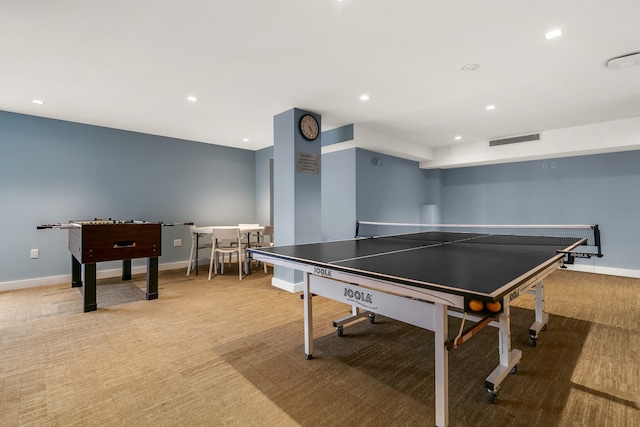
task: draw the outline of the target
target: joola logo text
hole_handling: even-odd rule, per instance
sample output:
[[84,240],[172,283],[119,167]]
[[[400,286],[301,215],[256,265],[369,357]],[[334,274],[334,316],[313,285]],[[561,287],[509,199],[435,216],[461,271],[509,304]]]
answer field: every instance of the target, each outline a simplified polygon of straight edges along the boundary
[[344,296],[355,299],[355,300],[365,302],[371,304],[373,303],[372,299],[372,295],[368,293],[357,291],[348,288],[344,288]]
[[328,277],[332,277],[330,269],[322,268],[318,267],[314,267],[314,274],[323,276]]

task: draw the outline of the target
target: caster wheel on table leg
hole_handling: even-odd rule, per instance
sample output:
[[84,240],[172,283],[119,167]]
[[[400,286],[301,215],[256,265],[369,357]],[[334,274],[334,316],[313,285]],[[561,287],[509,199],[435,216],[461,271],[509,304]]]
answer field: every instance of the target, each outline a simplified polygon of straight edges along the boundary
[[374,324],[375,322],[375,314],[371,313],[370,315],[369,313],[369,320],[371,324]]
[[336,329],[338,337],[342,337],[343,335],[343,327],[337,327]]
[[518,365],[515,365],[510,371],[509,373],[512,374],[516,374],[518,370]]
[[310,354],[309,354],[307,355],[306,356],[306,360],[312,360],[313,358],[314,357]]
[[530,337],[530,343],[532,347],[536,347],[537,341],[537,337]]
[[496,404],[498,399],[497,394],[496,392],[489,391],[488,401],[492,404]]

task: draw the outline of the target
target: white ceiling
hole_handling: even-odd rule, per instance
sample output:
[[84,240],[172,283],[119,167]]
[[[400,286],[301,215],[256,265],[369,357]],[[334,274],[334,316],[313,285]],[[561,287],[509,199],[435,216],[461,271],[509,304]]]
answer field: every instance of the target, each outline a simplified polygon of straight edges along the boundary
[[[273,116],[294,107],[321,113],[323,130],[352,123],[433,148],[458,143],[452,138],[461,135],[460,144],[631,117],[640,116],[640,66],[610,71],[605,64],[611,58],[640,51],[640,0],[461,0],[441,1],[419,0],[179,0],[1,0],[0,7],[0,110],[34,115],[254,150],[273,145]],[[545,32],[561,27],[562,37],[546,41]],[[461,71],[465,64],[479,64],[477,72]],[[198,103],[186,101],[188,95],[198,96]],[[371,99],[365,103],[358,98],[365,92]],[[492,112],[484,109],[489,103],[497,106]],[[33,98],[45,101],[43,105],[32,104]]]

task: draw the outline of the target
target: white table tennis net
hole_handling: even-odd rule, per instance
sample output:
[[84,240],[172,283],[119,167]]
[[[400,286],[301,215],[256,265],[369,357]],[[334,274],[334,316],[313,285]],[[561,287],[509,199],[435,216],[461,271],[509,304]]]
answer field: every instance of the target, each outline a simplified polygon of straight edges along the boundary
[[[469,224],[424,224],[357,221],[355,238],[369,238],[392,237],[420,240],[456,240],[456,236],[460,236],[461,241],[484,243],[499,243],[503,244],[511,242],[516,244],[520,241],[525,241],[529,244],[556,244],[564,242],[577,241],[584,239],[583,246],[593,246],[594,254],[601,256],[600,247],[600,233],[597,225],[523,225]],[[482,238],[467,240],[465,234],[471,233],[486,236]],[[517,239],[521,237],[526,239]]]

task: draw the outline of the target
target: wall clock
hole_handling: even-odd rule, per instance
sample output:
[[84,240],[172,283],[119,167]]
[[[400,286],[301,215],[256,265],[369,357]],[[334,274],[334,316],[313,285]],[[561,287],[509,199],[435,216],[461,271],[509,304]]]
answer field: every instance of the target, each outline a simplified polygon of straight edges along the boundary
[[306,140],[313,141],[318,137],[319,133],[319,126],[318,122],[314,116],[310,114],[306,114],[301,117],[299,126],[301,133]]

